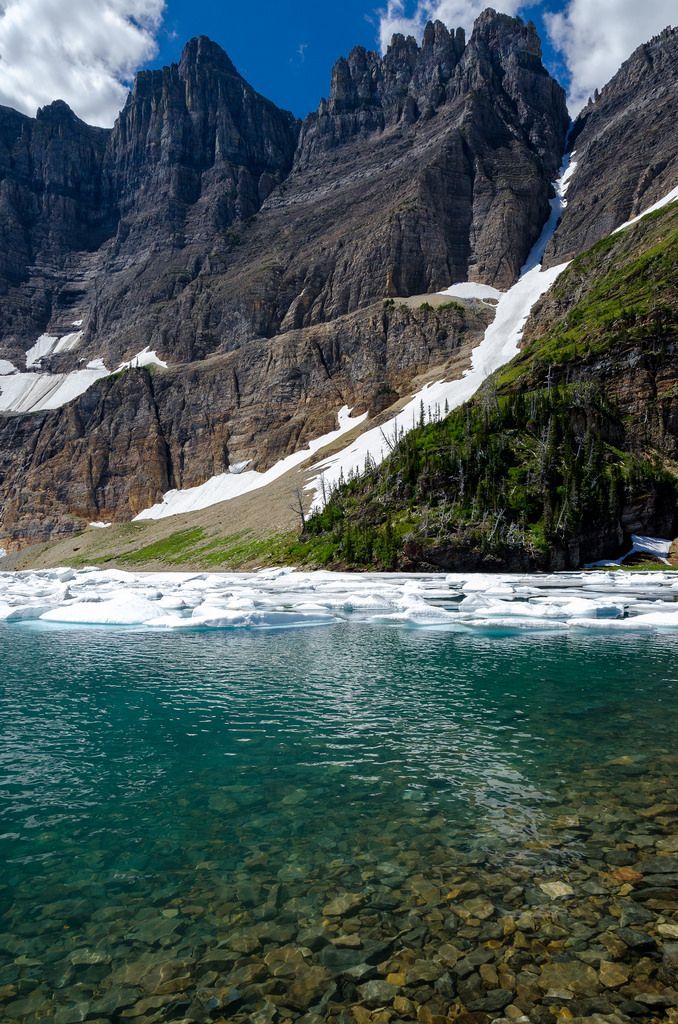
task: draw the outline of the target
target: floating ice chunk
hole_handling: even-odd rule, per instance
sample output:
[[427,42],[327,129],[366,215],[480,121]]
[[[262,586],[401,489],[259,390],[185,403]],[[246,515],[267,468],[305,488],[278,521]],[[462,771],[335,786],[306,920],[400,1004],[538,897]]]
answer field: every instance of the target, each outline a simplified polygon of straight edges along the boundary
[[188,607],[185,600],[182,596],[167,595],[160,598],[159,605],[165,609],[176,610],[182,609]]
[[[463,578],[459,580],[463,591],[466,594],[477,592],[481,592],[487,594],[491,591],[494,596],[501,596],[505,594],[508,596],[512,596],[514,592],[513,586],[509,583],[504,582],[501,578],[491,574],[479,573],[471,577]],[[455,578],[449,575],[447,579],[449,583],[455,582]]]
[[191,618],[175,615],[158,616],[149,619],[144,623],[147,627],[156,628],[189,630],[196,629],[286,629],[312,626],[329,625],[336,621],[335,617],[321,611],[298,610],[292,611],[265,611],[218,608],[205,608],[195,610]]
[[645,627],[654,627],[678,629],[678,609],[671,611],[654,611],[638,615],[626,621]]
[[595,629],[613,629],[633,631],[640,630],[678,629],[678,610],[674,611],[655,611],[631,616],[622,620],[613,620],[597,618],[584,618],[572,619],[569,624],[572,628]]
[[567,628],[566,622],[553,619],[524,616],[505,616],[497,615],[489,617],[476,616],[463,621],[466,626],[482,630],[518,630],[523,631],[527,630],[539,632],[544,631],[561,631]]
[[7,605],[0,605],[0,621],[10,622],[27,621],[34,621],[40,618],[44,614],[48,613],[53,607],[51,603],[46,602],[44,603],[30,603],[22,605],[11,606]]
[[400,602],[400,608],[393,612],[382,614],[374,614],[369,621],[376,623],[401,623],[419,626],[437,626],[442,625],[459,627],[462,623],[461,617],[454,613],[427,603],[422,600],[410,599],[403,597]]
[[41,620],[60,623],[75,623],[85,625],[141,625],[157,615],[157,605],[133,593],[122,593],[118,596],[100,602],[86,601],[65,605],[48,611],[40,616]]

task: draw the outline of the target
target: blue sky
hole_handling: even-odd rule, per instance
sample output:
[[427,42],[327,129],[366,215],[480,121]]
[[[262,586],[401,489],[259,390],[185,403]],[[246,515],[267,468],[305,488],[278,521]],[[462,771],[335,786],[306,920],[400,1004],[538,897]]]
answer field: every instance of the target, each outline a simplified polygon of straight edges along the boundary
[[[343,0],[339,18],[335,6],[312,0],[299,0],[289,4],[267,0],[249,5],[229,2],[219,5],[206,0],[169,0],[163,25],[157,37],[159,48],[157,57],[146,66],[157,67],[178,60],[184,43],[194,35],[207,34],[225,49],[243,76],[261,93],[301,117],[317,107],[319,100],[328,93],[331,69],[337,58],[348,53],[356,45],[379,50],[380,7],[364,0]],[[521,8],[521,16],[535,20],[544,46],[544,58],[551,71],[566,85],[567,74],[563,62],[550,44],[544,25],[544,12],[562,10],[563,1]],[[408,14],[415,8],[412,3],[406,10]]]

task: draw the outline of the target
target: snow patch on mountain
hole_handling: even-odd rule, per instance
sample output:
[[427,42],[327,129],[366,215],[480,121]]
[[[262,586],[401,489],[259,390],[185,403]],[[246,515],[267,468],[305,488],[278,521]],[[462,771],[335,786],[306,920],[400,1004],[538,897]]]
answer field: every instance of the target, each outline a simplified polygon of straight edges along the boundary
[[16,373],[6,376],[0,376],[0,412],[27,413],[56,409],[77,398],[98,380],[109,375],[106,369],[87,368],[66,374]]
[[160,519],[183,513],[192,512],[235,498],[273,482],[291,469],[299,465],[320,449],[335,441],[345,433],[363,422],[368,413],[353,418],[347,405],[338,412],[339,428],[311,441],[307,447],[284,458],[265,471],[246,470],[243,463],[235,464],[229,472],[218,475],[195,487],[182,490],[173,490],[166,493],[161,502],[139,513],[134,520]]
[[636,554],[643,554],[653,556],[670,565],[668,557],[672,544],[672,540],[663,538],[657,538],[641,535],[631,535],[632,548],[618,559],[604,559],[591,563],[587,568],[621,565],[629,558]]
[[497,300],[501,298],[503,293],[499,290],[489,285],[473,282],[459,282],[438,293],[438,294],[448,296],[455,298],[470,299],[476,298],[482,300],[490,299]]
[[42,360],[48,356],[64,352],[71,351],[76,348],[83,336],[83,332],[79,330],[60,337],[47,334],[42,334],[31,348],[26,352],[26,368],[30,369],[40,365]]
[[161,360],[157,355],[155,351],[146,347],[134,357],[130,360],[121,364],[115,372],[119,372],[130,369],[152,366],[157,366],[163,368],[168,368],[168,363]]
[[615,234],[635,224],[641,220],[646,216],[663,208],[673,202],[678,200],[678,185],[656,202],[635,217],[625,222],[615,229],[611,234]]
[[[98,381],[115,373],[135,368],[153,366],[167,368],[168,364],[160,359],[155,352],[146,347],[129,361],[122,363],[115,371],[109,371],[102,358],[90,360],[85,368],[66,373],[49,374],[38,370],[42,360],[48,356],[72,350],[77,347],[82,337],[82,330],[59,337],[42,334],[26,354],[27,372],[20,372],[8,360],[0,360],[0,413],[29,413],[57,409],[79,397]],[[79,326],[83,321],[77,321],[73,326]],[[38,372],[30,372],[34,367]]]

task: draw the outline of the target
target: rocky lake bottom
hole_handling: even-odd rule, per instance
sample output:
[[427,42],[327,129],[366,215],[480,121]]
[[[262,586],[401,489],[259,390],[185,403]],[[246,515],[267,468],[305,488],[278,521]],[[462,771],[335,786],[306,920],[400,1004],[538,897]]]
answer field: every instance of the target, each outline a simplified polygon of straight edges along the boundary
[[551,631],[408,629],[394,618],[390,623],[338,620],[329,627],[192,631],[66,625],[39,621],[0,623],[0,1020],[11,1022],[213,1022],[375,1024],[512,1021],[538,1024],[678,1021],[678,672],[678,632],[592,629]]

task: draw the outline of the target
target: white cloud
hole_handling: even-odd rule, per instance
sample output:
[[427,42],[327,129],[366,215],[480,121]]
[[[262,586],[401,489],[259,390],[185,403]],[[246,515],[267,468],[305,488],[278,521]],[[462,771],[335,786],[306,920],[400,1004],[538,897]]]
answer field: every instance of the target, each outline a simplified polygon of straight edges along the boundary
[[[675,0],[567,0],[559,13],[544,12],[544,19],[552,46],[562,54],[570,84],[569,93],[570,112],[575,115],[596,88],[601,88],[614,74],[635,48],[666,27],[676,15]],[[406,6],[405,0],[389,0],[386,9],[380,12],[379,35],[382,52],[386,49],[394,32],[400,32],[420,38],[427,21],[439,19],[451,28],[464,27],[468,34],[476,17],[489,5],[512,16],[524,10],[528,18],[540,4],[538,0],[527,3],[522,0],[442,0],[417,0],[413,7]]]
[[64,99],[79,116],[90,123],[107,126],[112,124],[126,97],[126,84],[137,68],[153,57],[157,50],[155,38],[162,20],[166,0],[4,0],[0,0],[0,102],[34,116],[36,108],[57,99]]
[[569,102],[571,113],[575,115],[595,89],[605,85],[635,48],[666,27],[676,15],[675,0],[590,0],[571,0],[563,12],[544,15],[552,44],[563,54],[570,76]]
[[387,8],[381,12],[379,29],[381,52],[386,50],[394,33],[398,32],[420,38],[427,21],[439,20],[451,28],[462,27],[469,33],[476,18],[489,6],[511,15],[515,14],[522,5],[521,0],[505,0],[501,3],[495,3],[490,0],[436,0],[419,0],[411,14],[407,15],[404,0],[388,0]]

